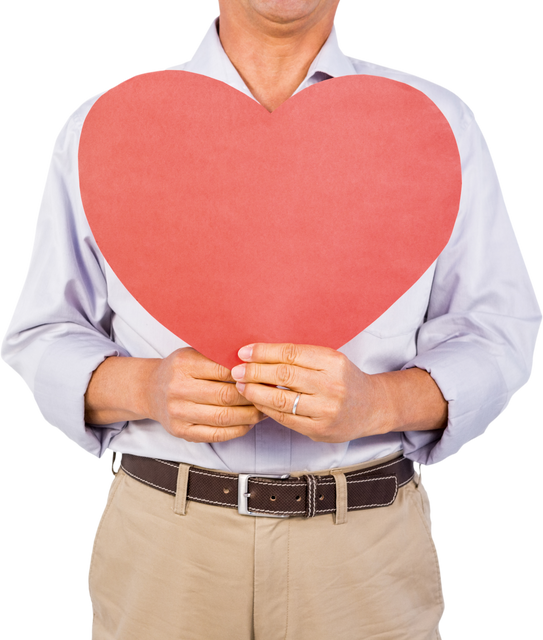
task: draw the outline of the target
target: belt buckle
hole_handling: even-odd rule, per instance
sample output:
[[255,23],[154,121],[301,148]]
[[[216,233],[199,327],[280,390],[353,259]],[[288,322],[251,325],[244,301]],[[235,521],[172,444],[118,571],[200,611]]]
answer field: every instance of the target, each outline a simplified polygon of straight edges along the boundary
[[249,474],[238,474],[238,512],[242,515],[247,515],[255,517],[288,518],[290,514],[274,514],[254,512],[249,511],[248,506],[248,499],[250,495],[248,491],[248,486],[249,478],[253,477],[279,479],[286,479],[290,477],[290,474],[274,475],[254,473]]

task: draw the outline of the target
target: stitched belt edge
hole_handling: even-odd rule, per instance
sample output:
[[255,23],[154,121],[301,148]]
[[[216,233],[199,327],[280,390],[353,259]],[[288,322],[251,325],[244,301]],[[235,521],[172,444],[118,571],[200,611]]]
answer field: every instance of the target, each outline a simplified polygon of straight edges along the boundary
[[[277,479],[264,478],[256,476],[249,478],[248,508],[255,513],[308,517],[336,512],[336,481],[333,475],[308,475]],[[349,511],[389,506],[395,501],[398,489],[412,480],[414,476],[413,462],[402,456],[374,466],[345,473],[347,483],[348,505]],[[201,503],[238,509],[238,476],[190,466],[188,477],[187,499]],[[176,493],[179,463],[123,453],[121,467],[127,475],[153,488],[172,495]]]

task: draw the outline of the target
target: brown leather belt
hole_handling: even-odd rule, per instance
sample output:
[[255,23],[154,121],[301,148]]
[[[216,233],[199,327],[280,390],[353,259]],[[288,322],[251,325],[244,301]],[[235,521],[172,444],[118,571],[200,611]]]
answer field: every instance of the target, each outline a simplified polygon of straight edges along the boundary
[[[188,477],[187,500],[237,509],[241,514],[275,517],[299,516],[310,517],[336,511],[336,478],[332,475],[315,475],[309,474],[297,477],[264,475],[260,474],[228,474],[190,466]],[[394,502],[399,488],[410,481],[414,476],[413,461],[400,457],[371,467],[345,473],[349,511],[388,506]],[[129,476],[158,490],[175,495],[176,491],[179,463],[123,454],[121,467]]]

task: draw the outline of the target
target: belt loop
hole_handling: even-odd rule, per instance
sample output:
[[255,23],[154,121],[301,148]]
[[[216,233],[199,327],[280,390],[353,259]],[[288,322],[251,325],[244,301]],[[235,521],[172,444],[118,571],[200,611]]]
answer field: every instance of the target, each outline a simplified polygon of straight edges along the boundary
[[334,476],[336,488],[336,510],[334,524],[338,525],[347,523],[348,501],[348,492],[345,474],[339,470],[331,470],[331,474]]
[[314,517],[316,513],[316,496],[317,482],[314,475],[309,474],[304,476],[306,480],[307,484],[307,491],[306,510],[305,517],[307,518]]
[[421,482],[422,476],[421,463],[418,463],[419,467],[418,475],[416,474],[415,473],[414,479],[414,483],[416,488],[418,488]]
[[112,478],[116,474],[119,469],[120,455],[114,451],[109,451],[109,474]]
[[178,472],[174,508],[174,512],[178,515],[186,515],[186,509],[188,486],[188,479],[190,466],[180,462]]

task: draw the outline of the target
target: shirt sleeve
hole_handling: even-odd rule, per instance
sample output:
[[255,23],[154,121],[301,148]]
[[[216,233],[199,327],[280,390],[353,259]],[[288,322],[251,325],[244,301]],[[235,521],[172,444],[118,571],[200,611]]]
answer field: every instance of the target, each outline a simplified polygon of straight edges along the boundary
[[123,427],[124,423],[99,426],[84,424],[84,395],[93,372],[107,356],[130,355],[110,338],[112,311],[107,304],[107,291],[103,259],[95,244],[82,207],[79,191],[77,156],[80,130],[86,109],[82,108],[67,124],[57,140],[41,206],[31,264],[24,288],[2,348],[2,356],[28,383],[46,420],[59,428],[82,447],[96,455],[102,455],[110,441]]
[[417,339],[417,355],[403,368],[418,367],[430,373],[448,403],[448,423],[444,431],[405,432],[402,437],[405,456],[425,464],[435,463],[456,452],[466,442],[483,433],[487,426],[504,409],[512,395],[528,378],[531,368],[533,350],[541,316],[531,284],[509,220],[488,148],[476,123],[471,119],[458,140],[462,166],[463,183],[459,214],[451,239],[438,259],[425,323],[420,327]]

